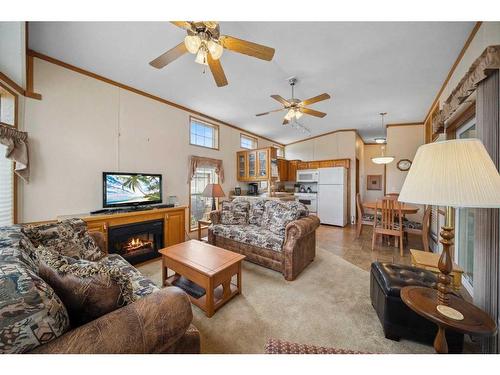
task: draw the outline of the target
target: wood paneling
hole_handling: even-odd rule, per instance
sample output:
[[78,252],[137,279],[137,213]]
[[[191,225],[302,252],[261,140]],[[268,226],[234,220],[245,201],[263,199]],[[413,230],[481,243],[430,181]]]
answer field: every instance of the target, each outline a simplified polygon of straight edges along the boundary
[[203,118],[209,121],[213,121],[240,131],[266,140],[270,142],[282,145],[282,144],[276,141],[248,131],[226,122],[200,112],[156,96],[135,88],[112,80],[94,73],[75,66],[64,62],[54,58],[32,50],[28,50],[29,55],[40,59],[76,72],[101,81],[120,88],[157,101],[162,103],[182,110]]

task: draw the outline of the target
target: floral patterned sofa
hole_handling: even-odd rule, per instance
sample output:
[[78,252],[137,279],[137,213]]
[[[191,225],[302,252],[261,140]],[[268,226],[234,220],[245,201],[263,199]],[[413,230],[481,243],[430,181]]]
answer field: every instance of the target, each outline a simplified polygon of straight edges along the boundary
[[294,280],[313,260],[315,256],[316,239],[315,233],[320,223],[317,217],[309,214],[305,206],[295,201],[287,202],[272,200],[255,200],[249,201],[242,197],[235,199],[231,202],[223,202],[221,211],[211,211],[210,216],[212,224],[208,229],[208,235],[209,243],[245,255],[247,260],[282,273],[287,281]]
[[[0,227],[0,353],[198,353],[200,349],[199,334],[195,327],[191,325],[192,313],[189,300],[184,292],[174,287],[161,289],[117,254],[106,255],[100,244],[104,244],[101,233],[88,233],[84,221],[74,220],[67,223],[74,231],[75,241],[85,244],[85,249],[91,249],[93,245],[102,256],[96,263],[118,270],[124,275],[131,287],[131,302],[81,326],[74,326],[70,321],[67,308],[51,286],[39,274],[41,267],[38,250],[32,241],[37,242],[35,234],[33,238],[26,236],[23,226],[17,225]],[[51,232],[53,242],[57,243],[57,234],[61,234],[60,223],[45,225],[45,229]],[[157,319],[158,316],[165,316],[169,319]],[[92,258],[95,254],[87,253],[88,258]]]

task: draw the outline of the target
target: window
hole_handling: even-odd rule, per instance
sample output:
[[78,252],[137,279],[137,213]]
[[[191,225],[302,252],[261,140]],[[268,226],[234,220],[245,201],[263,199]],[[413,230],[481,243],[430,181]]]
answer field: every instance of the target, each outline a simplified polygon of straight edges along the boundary
[[244,134],[241,134],[240,137],[240,146],[241,148],[250,149],[256,149],[257,147],[258,142],[257,138],[252,137]]
[[[11,225],[14,223],[14,180],[13,171],[14,163],[5,157],[6,150],[6,146],[0,144],[0,226]],[[15,97],[1,86],[0,87],[0,122],[5,125],[14,125],[14,117]]]
[[275,147],[277,151],[277,157],[284,158],[285,156],[285,150],[283,146],[277,145],[273,145],[274,149]]
[[[457,223],[456,227],[457,231],[457,242],[455,260],[464,271],[462,277],[463,285],[472,296],[473,286],[474,250],[475,215],[473,209],[461,208],[456,210]],[[476,123],[474,118],[457,130],[456,137],[457,139],[476,138]]]
[[219,148],[218,140],[219,130],[218,126],[210,124],[195,118],[191,116],[190,121],[190,144],[193,145],[215,149]]
[[208,183],[218,183],[218,177],[213,167],[207,167],[205,168],[197,168],[195,173],[191,181],[190,190],[190,229],[193,230],[197,228],[198,220],[207,220],[209,219],[208,215],[212,207],[212,198],[208,198],[201,195]]

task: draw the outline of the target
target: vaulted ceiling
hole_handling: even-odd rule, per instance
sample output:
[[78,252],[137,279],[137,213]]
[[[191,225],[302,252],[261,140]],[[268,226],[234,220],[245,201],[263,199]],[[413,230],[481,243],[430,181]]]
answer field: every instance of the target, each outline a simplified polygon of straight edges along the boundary
[[287,79],[293,75],[298,78],[294,96],[305,99],[327,91],[333,98],[310,107],[328,113],[324,119],[305,116],[300,121],[310,129],[313,136],[339,129],[357,129],[367,142],[384,133],[378,112],[388,112],[385,123],[402,123],[422,121],[434,98],[474,26],[472,22],[221,22],[221,33],[274,47],[276,51],[273,61],[267,62],[225,50],[221,60],[230,85],[220,88],[216,87],[209,70],[203,73],[203,67],[194,62],[194,55],[187,54],[159,71],[147,63],[180,42],[185,37],[185,31],[167,22],[30,22],[29,48],[76,66],[193,109],[282,143],[287,143],[305,138],[304,134],[282,124],[283,112],[256,118],[257,113],[279,108],[279,103],[270,98],[270,94],[278,94],[286,98],[291,96]]

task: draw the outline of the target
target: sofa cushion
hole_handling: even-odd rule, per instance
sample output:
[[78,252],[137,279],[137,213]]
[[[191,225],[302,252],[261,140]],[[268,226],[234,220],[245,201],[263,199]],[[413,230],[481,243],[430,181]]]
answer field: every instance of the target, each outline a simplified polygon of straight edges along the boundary
[[284,237],[276,234],[266,229],[256,225],[228,225],[218,224],[216,225],[212,225],[212,230],[215,235],[230,239],[262,248],[263,248],[281,252],[284,241]]
[[87,231],[86,223],[80,219],[69,219],[56,223],[52,223],[35,226],[26,226],[22,228],[23,233],[29,238],[36,248],[41,245],[63,255],[72,257],[76,259],[82,259],[94,261],[101,259],[105,255]]
[[259,227],[262,223],[262,221],[265,209],[265,204],[266,200],[262,199],[258,199],[256,200],[250,204],[249,215],[249,224],[258,225]]
[[0,263],[7,262],[21,262],[23,263],[36,273],[37,271],[37,262],[36,255],[34,251],[34,247],[30,241],[21,231],[21,225],[13,225],[9,226],[0,227]]
[[292,221],[308,215],[308,211],[305,205],[295,201],[285,202],[270,200],[265,202],[265,209],[262,220],[261,226],[268,228],[271,232],[284,237],[285,233],[286,225]]
[[27,352],[60,336],[69,328],[69,317],[65,307],[52,288],[22,261],[15,261],[11,262],[3,260],[0,263],[0,353],[22,353]]
[[222,212],[221,210],[221,224],[228,225],[243,225],[248,223],[248,212],[223,210]]
[[128,296],[128,302],[131,302],[132,289],[128,277],[119,274],[110,267],[104,266],[98,262],[79,260],[64,256],[39,247],[39,275],[52,287],[63,302],[67,310],[72,327],[77,327],[115,310],[125,304],[124,294]]

